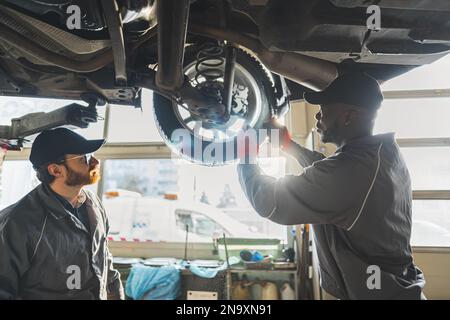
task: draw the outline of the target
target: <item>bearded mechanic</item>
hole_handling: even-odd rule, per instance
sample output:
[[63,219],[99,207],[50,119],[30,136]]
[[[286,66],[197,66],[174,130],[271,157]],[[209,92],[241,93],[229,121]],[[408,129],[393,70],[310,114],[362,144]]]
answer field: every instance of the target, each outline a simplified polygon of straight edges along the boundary
[[[248,199],[259,215],[279,224],[288,225],[311,224],[317,249],[321,287],[328,293],[339,299],[425,299],[422,292],[425,282],[422,272],[414,265],[410,243],[412,195],[409,172],[401,155],[393,133],[373,135],[374,120],[383,98],[378,82],[374,78],[362,73],[341,75],[323,91],[306,93],[304,97],[307,102],[320,106],[320,111],[316,114],[317,126],[322,142],[335,144],[338,150],[330,157],[309,150],[292,141],[287,130],[271,122],[270,128],[278,129],[284,150],[296,159],[305,171],[299,175],[288,175],[278,180],[262,174],[258,166],[246,155],[247,162],[239,164],[238,171],[241,185]],[[367,284],[373,270],[379,270],[379,284],[375,286]]]
[[91,154],[104,144],[105,140],[87,140],[69,129],[58,128],[44,131],[35,139],[31,149],[30,160],[37,173],[37,177],[42,183],[20,200],[0,212],[0,299],[81,299],[85,300],[108,299],[123,299],[124,295],[119,273],[112,267],[112,257],[107,246],[108,221],[103,207],[96,195],[82,187],[98,182],[100,178],[100,162]]

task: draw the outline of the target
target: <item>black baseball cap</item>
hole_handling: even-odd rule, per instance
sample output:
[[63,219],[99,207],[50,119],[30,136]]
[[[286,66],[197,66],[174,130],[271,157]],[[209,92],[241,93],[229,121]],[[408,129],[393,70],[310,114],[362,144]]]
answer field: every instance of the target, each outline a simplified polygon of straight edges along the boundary
[[328,103],[343,103],[354,106],[372,110],[376,110],[380,107],[383,97],[380,87],[376,79],[364,73],[348,73],[336,78],[325,90],[318,92],[308,92],[304,93],[304,99],[309,103],[317,105],[320,105]]
[[33,142],[29,159],[35,169],[40,166],[57,160],[67,154],[87,154],[92,153],[101,148],[106,141],[105,139],[93,140],[88,140],[73,131],[69,130],[70,129],[60,127],[52,130],[46,130],[40,133]]

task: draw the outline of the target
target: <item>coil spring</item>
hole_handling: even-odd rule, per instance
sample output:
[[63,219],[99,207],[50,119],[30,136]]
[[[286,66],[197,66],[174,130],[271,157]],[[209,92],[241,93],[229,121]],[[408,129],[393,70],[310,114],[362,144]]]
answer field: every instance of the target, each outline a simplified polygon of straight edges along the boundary
[[[197,54],[196,59],[197,59],[195,67],[196,73],[195,77],[195,81],[203,87],[208,87],[217,88],[218,83],[218,79],[222,78],[223,80],[224,74],[224,69],[225,59],[223,56],[223,47],[217,44],[207,43]],[[200,82],[202,77],[205,81]]]

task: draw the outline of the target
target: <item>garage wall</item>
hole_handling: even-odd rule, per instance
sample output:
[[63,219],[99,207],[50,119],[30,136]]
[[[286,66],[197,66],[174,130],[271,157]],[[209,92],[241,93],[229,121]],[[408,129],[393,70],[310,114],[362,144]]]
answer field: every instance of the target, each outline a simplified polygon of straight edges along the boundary
[[441,299],[450,300],[450,248],[413,248],[414,257],[416,265],[423,271],[426,280],[425,293],[427,299]]

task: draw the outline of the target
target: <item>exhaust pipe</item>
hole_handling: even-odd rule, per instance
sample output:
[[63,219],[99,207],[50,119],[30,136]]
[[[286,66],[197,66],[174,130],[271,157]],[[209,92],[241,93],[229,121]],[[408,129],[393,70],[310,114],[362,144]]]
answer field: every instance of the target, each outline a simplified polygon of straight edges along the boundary
[[266,49],[265,49],[255,53],[258,57],[271,71],[311,89],[316,90],[316,91],[325,89],[331,82],[337,78],[338,74],[337,68],[333,63],[319,59],[299,54],[288,52],[284,53],[280,52],[272,52]]
[[245,35],[208,26],[192,25],[189,29],[190,32],[204,36],[221,40],[225,40],[242,45],[254,52],[264,65],[273,72],[316,91],[325,89],[338,75],[337,67],[334,63],[305,55],[289,52],[273,52],[264,47],[259,40]]

